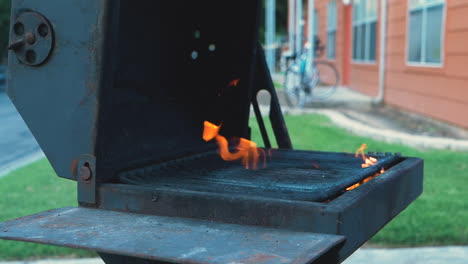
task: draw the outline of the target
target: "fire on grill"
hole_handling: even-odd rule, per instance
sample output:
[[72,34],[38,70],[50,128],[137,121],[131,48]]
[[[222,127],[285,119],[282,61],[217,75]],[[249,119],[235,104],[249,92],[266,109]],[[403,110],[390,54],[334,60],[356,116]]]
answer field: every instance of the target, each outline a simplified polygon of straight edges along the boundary
[[[293,150],[291,142],[258,38],[257,27],[262,1],[157,1],[103,0],[57,1],[13,0],[10,42],[15,44],[9,54],[9,95],[33,133],[58,175],[77,182],[79,207],[57,209],[0,223],[0,238],[94,250],[108,263],[338,263],[344,260],[422,193],[423,160],[390,153],[364,153],[366,145],[361,146],[356,154]],[[269,117],[279,149],[273,149],[255,96],[262,89],[271,94]],[[265,149],[250,140],[249,115],[252,106],[259,125]],[[24,34],[35,35],[40,29],[35,43],[23,42]]]
[[219,147],[219,152],[220,156],[224,161],[228,161],[241,160],[243,165],[247,169],[257,169],[260,156],[264,157],[263,165],[265,168],[266,162],[265,151],[257,147],[257,144],[251,141],[244,138],[240,138],[238,146],[236,148],[237,152],[233,153],[229,152],[228,146],[228,142],[225,137],[219,135],[220,126],[217,126],[205,120],[204,125],[203,138],[205,141],[209,141],[215,139]]

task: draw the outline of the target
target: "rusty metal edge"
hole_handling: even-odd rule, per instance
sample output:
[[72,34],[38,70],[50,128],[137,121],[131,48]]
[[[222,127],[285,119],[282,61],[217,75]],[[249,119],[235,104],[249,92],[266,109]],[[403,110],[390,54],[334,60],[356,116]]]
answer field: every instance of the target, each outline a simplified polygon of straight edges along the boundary
[[[56,218],[59,217],[64,217],[68,214],[79,214],[82,218],[95,223],[98,227],[102,224],[92,212],[103,212],[97,214],[111,214],[104,217],[115,219],[120,216],[124,216],[128,218],[135,218],[148,217],[137,214],[129,213],[120,213],[103,210],[86,208],[65,207],[65,208],[54,209],[0,223],[0,239],[28,242],[87,250],[97,250],[105,253],[161,261],[169,263],[188,263],[192,264],[217,263],[220,261],[208,262],[191,259],[167,257],[151,254],[146,254],[135,252],[130,249],[126,251],[121,251],[113,249],[105,244],[99,247],[91,245],[81,238],[85,234],[81,232],[74,232],[68,233],[71,228],[73,231],[73,225],[61,226],[56,229],[53,224],[63,225],[71,220],[73,224],[79,223],[75,229],[82,230],[84,222],[83,222],[73,216],[69,215],[67,222]],[[343,245],[345,238],[341,236],[303,232],[285,232],[269,228],[238,225],[219,223],[215,223],[202,220],[187,219],[153,216],[157,222],[175,221],[178,225],[187,223],[187,229],[208,226],[215,229],[228,230],[232,229],[234,235],[236,229],[247,229],[244,233],[256,232],[269,234],[273,235],[272,231],[276,232],[276,235],[283,236],[288,241],[288,235],[292,239],[296,239],[303,234],[303,240],[307,236],[314,238],[314,242],[310,245],[302,245],[308,246],[304,252],[294,256],[293,252],[289,263],[296,264],[315,263],[316,260],[321,260],[320,263],[325,259],[330,263],[337,263],[337,250]],[[54,229],[59,233],[64,231],[63,238],[57,239],[57,233],[47,237],[48,229]],[[14,233],[15,228],[22,229],[26,228],[26,232]],[[86,229],[93,231],[95,227],[86,225]],[[35,223],[40,219],[46,220],[43,223]],[[245,263],[241,260],[234,263]],[[39,228],[33,227],[36,225],[42,226]],[[174,241],[177,241],[177,236],[174,236]],[[169,226],[164,232],[172,228]],[[13,231],[13,235],[8,234]]]
[[[234,196],[230,195],[172,190],[153,190],[150,194],[143,187],[113,184],[105,184],[98,186],[99,202],[99,208],[119,211],[192,218],[237,224],[253,225],[286,229],[297,231],[342,235],[349,238],[340,251],[340,259],[344,260],[375,234],[422,193],[423,161],[417,158],[405,158],[402,162],[398,163],[385,173],[348,192],[327,203],[292,201],[277,199],[266,199],[258,197]],[[380,212],[371,219],[366,218],[365,211],[375,207],[375,199],[381,198],[383,194],[388,203],[380,208],[391,213]],[[192,203],[199,203],[211,208],[209,213],[200,208],[187,208],[183,210],[170,206],[173,201],[177,204]],[[284,215],[282,222],[275,222],[268,218],[274,218],[273,212]],[[242,212],[235,212],[226,208],[244,208]],[[359,237],[363,236],[358,232],[365,232],[365,239]],[[214,203],[217,207],[210,207],[208,203]],[[359,223],[354,222],[358,219],[365,219]],[[353,227],[347,223],[355,223]],[[398,190],[407,190],[399,193]]]
[[[350,238],[346,242],[339,254],[342,261],[344,260],[373,236],[379,232],[384,226],[405,209],[423,193],[423,177],[424,163],[422,159],[416,158],[407,158],[392,168],[393,170],[384,173],[351,191],[347,192],[330,203],[330,209],[339,213],[337,235],[343,235]],[[377,203],[383,200],[387,203]]]

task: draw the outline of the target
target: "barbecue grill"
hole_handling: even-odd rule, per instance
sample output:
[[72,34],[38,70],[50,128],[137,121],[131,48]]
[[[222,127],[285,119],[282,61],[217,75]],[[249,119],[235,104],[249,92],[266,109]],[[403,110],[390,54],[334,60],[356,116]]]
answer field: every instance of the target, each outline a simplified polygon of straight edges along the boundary
[[[390,153],[373,153],[378,164],[361,169],[362,160],[352,154],[293,150],[258,37],[257,28],[262,1],[215,1],[43,0],[13,0],[11,22],[8,86],[8,94],[34,135],[58,175],[77,182],[79,207],[55,209],[0,224],[0,238],[86,249],[97,251],[106,263],[338,263],[344,260],[422,193],[423,160]],[[222,125],[220,132],[235,147],[239,138],[250,139],[249,117],[252,106],[259,125],[265,146],[257,169],[248,169],[239,161],[227,161],[218,155],[216,142],[202,140],[205,121]],[[255,96],[262,89],[271,94],[269,117],[279,149],[273,149]]]

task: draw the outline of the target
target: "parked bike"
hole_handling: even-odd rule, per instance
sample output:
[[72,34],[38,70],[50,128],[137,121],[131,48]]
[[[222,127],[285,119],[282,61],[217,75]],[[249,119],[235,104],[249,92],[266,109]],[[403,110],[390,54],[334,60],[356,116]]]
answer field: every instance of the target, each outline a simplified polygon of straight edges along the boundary
[[[286,70],[284,78],[284,91],[286,100],[289,106],[301,108],[308,102],[324,100],[328,98],[335,92],[339,82],[339,73],[333,64],[327,61],[314,60],[311,71],[307,72],[307,66],[309,59],[307,48],[307,44],[303,53],[298,57],[294,54],[287,56],[285,61],[294,61]],[[324,45],[320,45],[320,41],[316,41],[315,48],[317,58],[318,57],[322,56],[324,51]]]

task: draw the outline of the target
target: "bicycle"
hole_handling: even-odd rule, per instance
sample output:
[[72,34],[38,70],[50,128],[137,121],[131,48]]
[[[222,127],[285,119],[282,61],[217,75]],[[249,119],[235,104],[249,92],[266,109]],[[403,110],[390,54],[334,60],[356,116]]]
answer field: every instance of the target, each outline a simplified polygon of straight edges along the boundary
[[[306,70],[308,61],[308,53],[306,49],[300,56],[297,61],[295,54],[286,57],[287,62],[292,59],[295,62],[286,69],[284,80],[284,91],[287,104],[291,107],[295,107],[302,108],[308,102],[324,100],[328,98],[335,92],[339,82],[339,75],[334,65],[326,61],[320,61],[314,60],[313,67],[311,73],[307,74]],[[316,52],[318,58],[323,54],[324,49],[324,45],[320,45],[320,40],[316,41]]]

